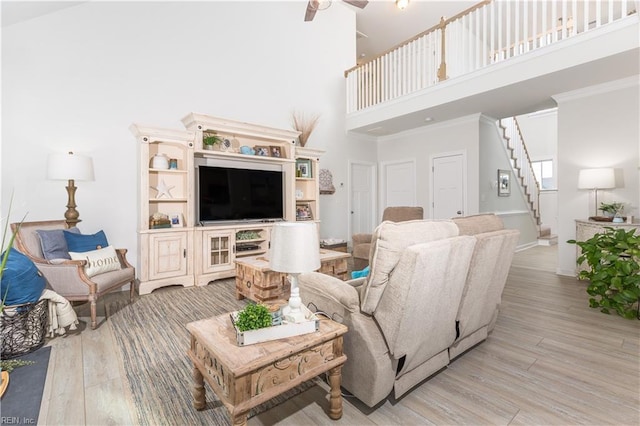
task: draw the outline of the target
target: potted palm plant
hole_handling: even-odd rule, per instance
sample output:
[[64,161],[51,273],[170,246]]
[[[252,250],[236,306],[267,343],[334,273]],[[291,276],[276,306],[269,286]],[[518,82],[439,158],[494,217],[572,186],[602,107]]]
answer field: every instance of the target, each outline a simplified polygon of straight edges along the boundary
[[215,133],[216,132],[210,132],[212,133],[205,134],[203,138],[203,145],[205,149],[209,150],[213,150],[215,146],[220,144],[222,142],[222,138]]

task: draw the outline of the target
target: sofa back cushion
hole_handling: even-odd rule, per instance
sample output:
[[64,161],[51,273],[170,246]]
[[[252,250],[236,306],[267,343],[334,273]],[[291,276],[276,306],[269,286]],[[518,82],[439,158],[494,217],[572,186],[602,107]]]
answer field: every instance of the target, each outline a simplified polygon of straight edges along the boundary
[[497,231],[504,229],[504,225],[502,219],[498,216],[494,214],[480,214],[464,217],[457,217],[452,219],[459,229],[459,235],[475,235],[481,233]]
[[370,257],[370,275],[362,291],[361,310],[366,313],[373,314],[387,285],[390,275],[396,266],[404,249],[412,245],[458,236],[458,227],[451,221],[430,221],[416,220],[398,223],[386,221],[382,223],[375,229],[372,239],[372,247]]

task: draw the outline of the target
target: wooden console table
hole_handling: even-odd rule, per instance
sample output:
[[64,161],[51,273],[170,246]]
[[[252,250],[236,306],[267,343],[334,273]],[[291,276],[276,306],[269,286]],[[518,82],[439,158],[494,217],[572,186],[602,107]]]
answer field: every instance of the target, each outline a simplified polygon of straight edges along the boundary
[[237,346],[235,332],[228,313],[220,316],[189,323],[187,327],[191,335],[190,349],[187,354],[193,362],[194,398],[194,407],[200,411],[206,406],[204,380],[209,384],[229,412],[233,425],[246,425],[247,415],[250,409],[325,372],[329,372],[330,396],[329,418],[336,420],[342,417],[342,402],[340,390],[341,380],[341,369],[347,358],[343,351],[343,337],[348,327],[328,319],[321,320],[319,331],[308,334],[246,346]]
[[[236,298],[241,299],[246,298],[258,302],[271,301],[279,299],[287,300],[290,293],[290,284],[287,279],[287,274],[273,271],[269,267],[268,259],[264,256],[250,256],[236,259]],[[352,256],[347,253],[323,249],[320,250],[321,267],[319,272],[336,277],[344,281],[348,279],[348,269],[347,260]]]

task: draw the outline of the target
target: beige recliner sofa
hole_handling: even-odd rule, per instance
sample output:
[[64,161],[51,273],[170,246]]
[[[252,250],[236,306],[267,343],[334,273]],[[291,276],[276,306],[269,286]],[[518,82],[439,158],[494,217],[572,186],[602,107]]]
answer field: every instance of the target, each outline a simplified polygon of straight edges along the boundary
[[448,349],[456,339],[455,320],[467,277],[468,269],[476,239],[470,236],[458,236],[458,227],[451,221],[410,221],[397,223],[384,221],[374,232],[370,259],[371,271],[368,278],[344,282],[330,276],[318,273],[302,274],[299,279],[300,292],[304,303],[347,325],[349,331],[344,337],[344,351],[350,358],[342,369],[342,386],[371,408],[393,392],[397,398],[449,363]]
[[[362,233],[352,235],[352,253],[354,264],[354,270],[363,270],[369,263],[369,258],[372,238],[372,234],[367,234]],[[403,206],[396,206],[394,207],[387,207],[383,212],[382,221],[400,222],[423,219],[424,213],[422,207]]]

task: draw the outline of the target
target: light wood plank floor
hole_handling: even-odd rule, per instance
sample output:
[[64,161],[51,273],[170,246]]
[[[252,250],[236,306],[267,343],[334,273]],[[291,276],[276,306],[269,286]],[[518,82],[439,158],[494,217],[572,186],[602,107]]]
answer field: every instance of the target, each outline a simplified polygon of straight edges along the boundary
[[[555,275],[556,247],[539,246],[516,254],[503,297],[502,309],[495,329],[489,339],[454,361],[447,369],[418,386],[398,401],[389,399],[372,410],[352,398],[345,398],[343,419],[333,422],[325,414],[328,404],[325,385],[316,386],[283,404],[248,421],[250,425],[294,425],[317,424],[373,425],[476,424],[498,425],[601,424],[640,425],[639,366],[640,330],[639,322],[606,315],[589,308],[584,283]],[[123,392],[124,386],[114,355],[114,345],[108,320],[96,330],[85,329],[81,333],[53,339],[47,343],[53,347],[40,415],[40,424],[59,425],[127,425],[133,421]],[[83,321],[88,322],[88,306],[77,307]],[[108,296],[126,298],[126,293]]]

